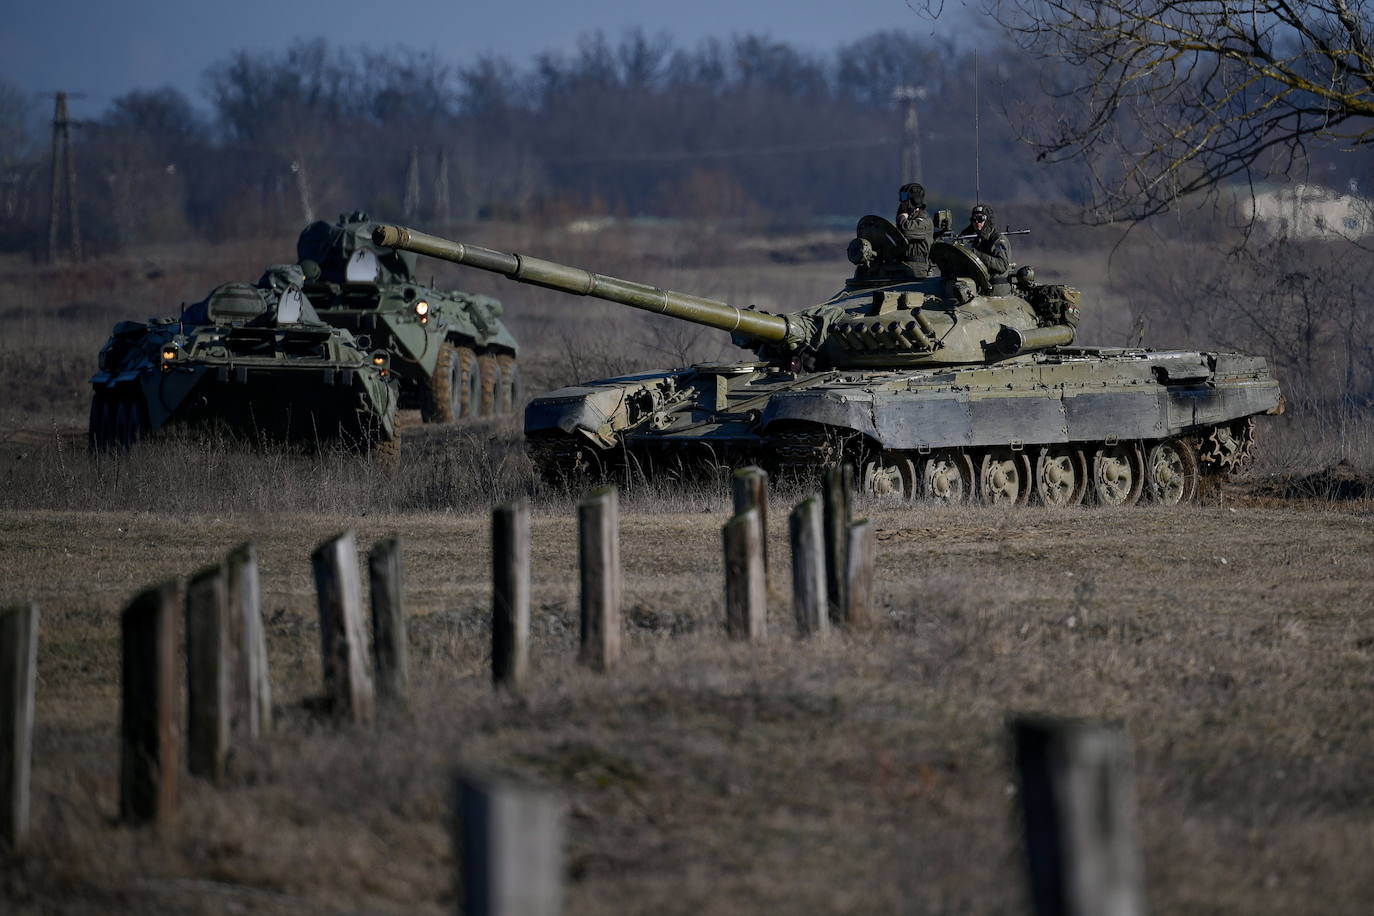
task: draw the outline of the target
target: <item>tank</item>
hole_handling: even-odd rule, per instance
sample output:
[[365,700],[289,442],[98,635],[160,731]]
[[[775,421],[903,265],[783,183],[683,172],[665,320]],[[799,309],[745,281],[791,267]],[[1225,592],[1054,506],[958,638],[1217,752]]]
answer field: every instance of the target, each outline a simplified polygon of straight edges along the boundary
[[529,256],[504,253],[388,225],[375,229],[378,243],[499,273],[520,282],[607,300],[725,330],[757,360],[701,365],[587,382],[536,397],[525,410],[525,434],[531,455],[546,478],[568,481],[626,466],[658,474],[698,458],[721,464],[753,462],[777,472],[809,472],[836,461],[853,461],[865,490],[904,497],[1071,506],[1089,497],[1104,505],[1130,505],[1145,497],[1170,505],[1195,499],[1207,484],[1243,469],[1253,456],[1256,416],[1282,412],[1283,396],[1264,358],[1233,352],[1075,346],[1082,301],[1077,289],[1034,283],[1032,270],[1016,271],[1016,285],[995,281],[965,243],[947,236],[931,245],[932,268],[919,276],[901,259],[904,240],[887,219],[865,216],[848,251],[855,272],[832,298],[809,308],[774,314],[605,276]]
[[89,380],[93,390],[88,438],[94,452],[128,447],[139,439],[170,426],[218,426],[252,441],[270,440],[311,447],[333,443],[390,456],[399,448],[396,423],[398,388],[387,351],[367,351],[351,333],[322,322],[302,292],[303,273],[293,264],[270,267],[257,284],[227,282],[174,317],[120,322],[100,352],[98,372]]
[[418,283],[415,254],[373,245],[371,234],[376,225],[364,211],[341,215],[336,223],[313,222],[302,231],[297,242],[297,257],[306,277],[304,291],[322,319],[368,341],[369,347],[387,352],[400,387],[401,408],[420,410],[423,420],[435,423],[513,413],[523,403],[516,342],[500,319],[504,309],[496,298],[438,289]]

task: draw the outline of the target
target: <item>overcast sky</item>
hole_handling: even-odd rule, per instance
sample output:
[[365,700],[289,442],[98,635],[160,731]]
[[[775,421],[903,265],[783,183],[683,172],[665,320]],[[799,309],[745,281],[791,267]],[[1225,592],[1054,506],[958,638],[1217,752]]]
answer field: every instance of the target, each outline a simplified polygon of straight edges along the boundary
[[411,0],[394,4],[344,0],[12,0],[0,21],[0,75],[32,93],[85,93],[86,99],[71,103],[75,117],[97,115],[115,98],[131,90],[175,85],[201,105],[201,76],[206,66],[237,50],[277,50],[300,38],[323,37],[333,45],[435,49],[452,61],[491,52],[521,65],[540,51],[574,49],[580,35],[599,30],[613,40],[634,26],[651,35],[666,33],[680,46],[691,46],[704,37],[751,33],[762,34],[805,50],[824,51],[879,30],[899,29],[949,38],[977,0],[946,0],[939,19],[931,19],[922,0],[680,0],[582,0],[581,4],[555,0]]

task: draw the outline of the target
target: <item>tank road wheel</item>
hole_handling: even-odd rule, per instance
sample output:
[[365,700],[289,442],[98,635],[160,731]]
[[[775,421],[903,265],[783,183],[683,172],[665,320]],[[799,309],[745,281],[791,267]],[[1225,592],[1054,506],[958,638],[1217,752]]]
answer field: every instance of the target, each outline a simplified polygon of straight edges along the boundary
[[489,417],[497,413],[498,391],[500,379],[500,373],[497,357],[491,354],[484,354],[478,357],[479,396],[477,416]]
[[947,503],[958,503],[967,501],[973,492],[974,470],[970,456],[963,451],[954,450],[933,453],[922,462],[920,475],[921,495],[925,498]]
[[113,440],[117,446],[123,449],[129,449],[143,437],[147,427],[146,408],[137,390],[126,392],[119,398],[115,409],[114,432]]
[[912,461],[905,456],[890,452],[883,452],[865,461],[862,470],[862,488],[864,493],[871,496],[895,496],[905,500],[913,499],[917,491],[917,484],[915,467]]
[[1081,450],[1066,447],[1044,449],[1036,463],[1034,481],[1035,494],[1041,503],[1050,507],[1073,507],[1081,503],[1087,490],[1088,478],[1086,461]]
[[426,405],[422,409],[422,417],[426,422],[447,423],[472,417],[480,401],[480,385],[477,373],[477,356],[470,348],[457,346],[446,341],[442,344],[430,384]]
[[399,465],[401,449],[401,441],[399,435],[394,434],[388,437],[379,429],[368,443],[368,451],[378,465],[389,468],[393,468]]
[[461,419],[470,420],[481,415],[482,388],[479,359],[474,351],[466,347],[458,347],[457,352],[459,369],[454,384],[455,390],[460,391],[458,410],[458,415]]
[[1092,466],[1092,483],[1095,497],[1100,504],[1108,506],[1127,506],[1135,504],[1141,496],[1144,482],[1144,464],[1139,448],[1133,444],[1122,443],[1111,446],[1104,446],[1095,453]]
[[515,356],[508,354],[501,354],[496,357],[499,374],[497,406],[497,412],[502,415],[515,414],[522,406],[523,394],[519,368]]
[[460,412],[460,403],[456,395],[459,389],[455,382],[454,374],[458,358],[456,348],[447,341],[441,344],[434,371],[429,380],[428,390],[423,399],[421,409],[422,420],[427,423],[450,423],[457,419]]
[[984,455],[980,465],[978,494],[980,501],[986,504],[1007,505],[1020,505],[1028,499],[1031,487],[1031,465],[1028,455],[1005,448],[991,449]]
[[1173,438],[1159,443],[1149,450],[1145,465],[1146,492],[1151,500],[1166,505],[1176,505],[1196,500],[1200,490],[1200,470],[1196,452],[1190,443],[1183,439]]

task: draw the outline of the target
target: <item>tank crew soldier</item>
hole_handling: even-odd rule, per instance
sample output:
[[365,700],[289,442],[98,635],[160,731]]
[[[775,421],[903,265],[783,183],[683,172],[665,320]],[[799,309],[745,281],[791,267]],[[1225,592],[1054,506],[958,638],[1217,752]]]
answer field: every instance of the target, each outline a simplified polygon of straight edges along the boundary
[[993,209],[979,203],[972,208],[969,224],[960,233],[961,238],[973,237],[968,239],[974,252],[987,269],[996,293],[1000,287],[1009,287],[1010,250],[1008,241],[1003,233],[995,228]]
[[925,209],[925,190],[920,183],[903,184],[899,191],[899,203],[896,214],[896,225],[906,241],[906,247],[903,253],[903,262],[921,279],[929,274],[929,254],[933,239],[933,224]]

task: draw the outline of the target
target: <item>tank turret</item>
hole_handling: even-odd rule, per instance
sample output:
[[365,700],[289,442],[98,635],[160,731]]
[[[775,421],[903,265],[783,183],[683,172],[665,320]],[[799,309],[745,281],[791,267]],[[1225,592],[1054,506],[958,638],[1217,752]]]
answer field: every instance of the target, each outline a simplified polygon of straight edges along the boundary
[[[941,277],[916,277],[907,269],[886,269],[883,246],[873,247],[865,237],[881,237],[879,224],[895,235],[896,229],[880,217],[869,216],[860,221],[859,241],[865,241],[864,261],[846,287],[824,303],[794,312],[774,314],[607,276],[531,256],[503,252],[434,236],[403,227],[379,224],[373,231],[373,242],[380,247],[414,252],[497,273],[517,281],[577,295],[589,296],[731,332],[737,342],[771,360],[820,368],[893,368],[987,363],[1073,342],[1073,325],[1064,322],[1064,310],[1033,305],[1037,298],[1049,301],[1054,296],[1031,289],[1026,296],[993,296],[985,268],[966,248],[951,242],[935,242],[931,259],[941,268]],[[1076,302],[1076,293],[1059,287],[1059,298]]]

